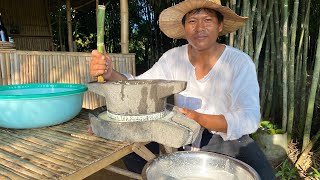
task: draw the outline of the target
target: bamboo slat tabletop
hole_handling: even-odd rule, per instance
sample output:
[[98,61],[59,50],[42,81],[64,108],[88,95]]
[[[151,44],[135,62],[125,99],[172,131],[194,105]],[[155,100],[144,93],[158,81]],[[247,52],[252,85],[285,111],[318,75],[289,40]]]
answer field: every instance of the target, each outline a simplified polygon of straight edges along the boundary
[[133,144],[122,142],[111,141],[91,135],[87,131],[87,127],[89,123],[87,116],[87,112],[82,112],[75,118],[65,123],[59,125],[43,128],[19,130],[0,128],[0,179],[82,179],[92,174],[118,160],[124,156],[132,152]]

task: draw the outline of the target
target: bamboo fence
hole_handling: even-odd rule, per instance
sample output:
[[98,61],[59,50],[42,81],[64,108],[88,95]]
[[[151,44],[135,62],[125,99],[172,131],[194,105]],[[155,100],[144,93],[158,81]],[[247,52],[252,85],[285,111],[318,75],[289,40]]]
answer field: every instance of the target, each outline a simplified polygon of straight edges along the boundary
[[[8,50],[0,50],[0,85],[24,84],[37,83],[67,83],[86,84],[91,81],[91,78],[89,72],[90,53],[72,52],[63,52],[30,51]],[[128,73],[134,75],[136,74],[135,69],[135,54],[109,54],[113,61],[114,65],[114,69],[122,73]],[[105,105],[105,98],[89,91],[84,94],[83,108],[90,109],[94,109]]]

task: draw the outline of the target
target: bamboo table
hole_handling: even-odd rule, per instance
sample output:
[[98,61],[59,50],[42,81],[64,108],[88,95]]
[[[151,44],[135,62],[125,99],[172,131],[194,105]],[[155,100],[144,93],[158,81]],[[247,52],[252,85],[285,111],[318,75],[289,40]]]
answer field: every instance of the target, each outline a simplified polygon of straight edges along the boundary
[[[135,152],[148,161],[155,157],[142,143],[131,143],[111,141],[91,135],[87,131],[87,127],[89,123],[86,112],[82,112],[79,116],[63,124],[44,128],[20,130],[4,129],[0,129],[0,179],[82,179],[108,166],[106,169],[112,170],[123,174],[123,171],[109,165],[130,153]],[[140,177],[132,175],[138,179]]]

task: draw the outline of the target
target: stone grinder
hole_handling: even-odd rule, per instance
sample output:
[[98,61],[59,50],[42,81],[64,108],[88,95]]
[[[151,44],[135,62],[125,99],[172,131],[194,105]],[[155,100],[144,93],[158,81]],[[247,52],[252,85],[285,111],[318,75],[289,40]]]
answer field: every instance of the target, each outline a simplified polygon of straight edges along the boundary
[[186,82],[182,81],[154,80],[126,80],[124,81],[109,81],[105,83],[91,83],[87,84],[89,90],[105,97],[106,99],[107,110],[97,115],[89,114],[90,121],[93,133],[104,138],[117,141],[134,142],[147,142],[154,141],[170,147],[178,148],[184,145],[191,144],[196,138],[200,129],[200,125],[193,120],[188,118],[177,111],[177,107],[166,104],[167,97],[173,94],[183,91],[186,87]]

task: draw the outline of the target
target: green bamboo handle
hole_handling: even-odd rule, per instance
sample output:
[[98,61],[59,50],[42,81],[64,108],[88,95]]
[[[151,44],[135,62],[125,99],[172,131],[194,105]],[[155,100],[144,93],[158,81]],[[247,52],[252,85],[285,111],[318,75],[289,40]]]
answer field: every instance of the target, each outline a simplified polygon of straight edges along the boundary
[[[105,6],[103,5],[98,5],[97,14],[97,49],[100,53],[104,54],[104,31],[105,13]],[[104,80],[103,75],[99,75],[97,81],[100,82],[104,82]]]

